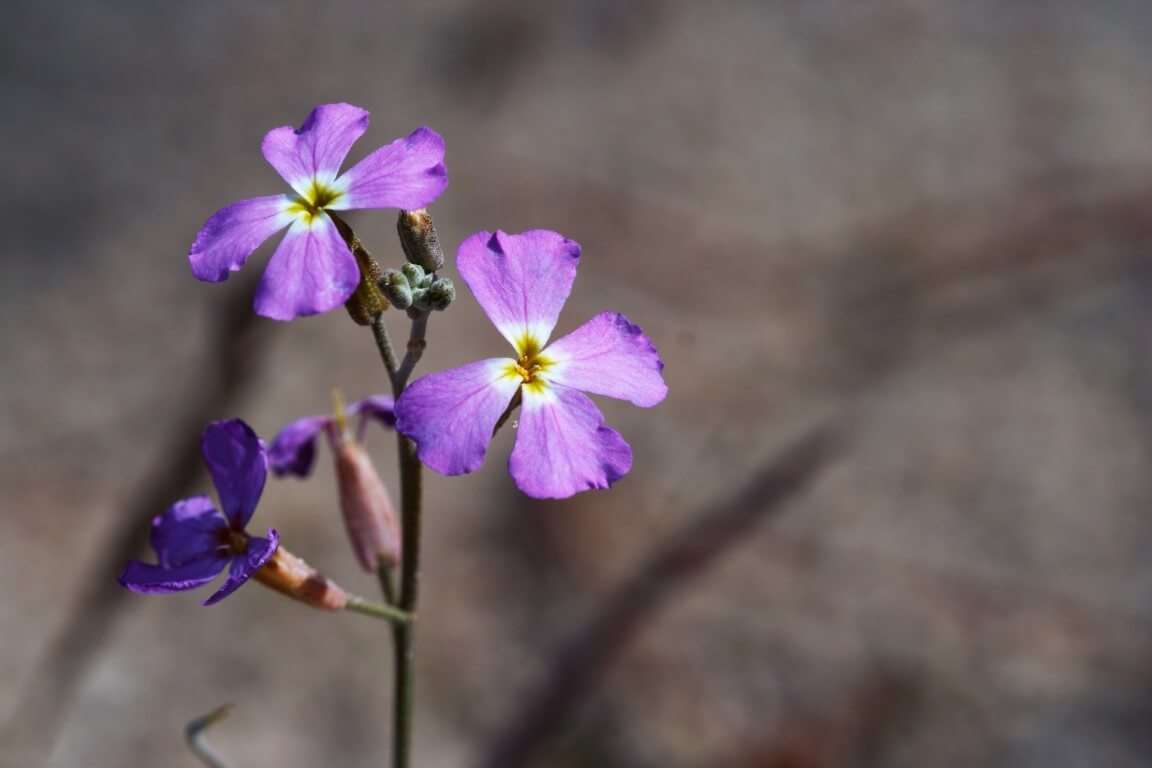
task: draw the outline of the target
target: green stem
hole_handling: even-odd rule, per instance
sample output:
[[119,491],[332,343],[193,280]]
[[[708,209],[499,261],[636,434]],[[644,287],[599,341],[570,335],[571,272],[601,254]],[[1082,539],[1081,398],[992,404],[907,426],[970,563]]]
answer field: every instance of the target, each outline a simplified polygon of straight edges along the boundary
[[405,356],[396,373],[396,389],[401,391],[406,387],[409,377],[422,356],[426,345],[425,336],[430,313],[422,312],[413,319],[410,335],[406,350]]
[[392,576],[392,566],[382,562],[378,565],[377,574],[380,586],[381,592],[387,604],[392,605],[396,604],[397,597],[395,591],[395,587]]
[[[397,432],[401,492],[401,531],[402,541],[398,609],[411,617],[415,617],[418,598],[421,527],[421,501],[422,467],[412,441]],[[394,667],[393,749],[393,768],[408,768],[410,762],[412,725],[414,701],[414,623],[393,623]],[[372,326],[374,337],[392,386],[394,397],[399,398],[415,365],[423,351],[427,316],[417,317],[413,322],[403,368],[399,365],[382,317],[378,315],[373,319]],[[386,599],[389,590],[383,587]]]
[[412,618],[410,614],[392,606],[371,601],[355,596],[349,596],[345,610],[370,616],[391,622],[396,625],[408,624]]
[[[421,501],[422,465],[417,457],[414,442],[398,434],[401,487],[402,551],[399,608],[414,616],[417,605],[419,577],[419,558],[421,534]],[[414,627],[412,623],[393,625],[396,681],[394,708],[394,741],[393,768],[407,768],[409,764],[414,684]]]
[[397,386],[397,375],[398,362],[383,317],[383,313],[374,316],[371,326],[380,355],[389,377],[389,381],[395,397],[399,396],[400,390]]

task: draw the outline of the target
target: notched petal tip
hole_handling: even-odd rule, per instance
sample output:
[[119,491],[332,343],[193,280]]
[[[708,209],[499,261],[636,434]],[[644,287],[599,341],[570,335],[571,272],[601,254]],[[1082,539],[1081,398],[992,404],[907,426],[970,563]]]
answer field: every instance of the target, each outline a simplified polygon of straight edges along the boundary
[[313,182],[317,180],[328,182],[335,178],[350,148],[366,131],[370,117],[366,110],[346,103],[333,103],[315,106],[298,129],[288,125],[274,128],[265,135],[260,147],[265,159],[298,194],[305,195]]
[[515,235],[498,230],[477,232],[465,240],[458,249],[457,267],[463,279],[489,318],[505,338],[515,347],[528,335],[540,346],[546,342],[570,293],[576,274],[580,253],[580,244],[549,230],[531,230]]
[[339,203],[329,206],[334,210],[396,208],[407,210],[422,208],[434,201],[447,187],[447,174],[444,162],[445,146],[443,138],[430,128],[422,127],[372,152],[340,176],[337,181],[346,191]]
[[407,143],[411,146],[421,146],[426,148],[430,151],[434,151],[438,150],[442,153],[445,149],[445,141],[439,133],[433,129],[427,126],[419,126],[411,132],[406,138]]
[[553,365],[548,374],[551,381],[579,390],[625,400],[641,407],[653,407],[665,399],[668,389],[661,373],[664,365],[654,344],[641,328],[621,313],[608,312],[597,315],[571,333],[556,341],[546,349],[544,354],[552,359]]
[[344,102],[336,102],[317,105],[311,110],[299,129],[295,129],[296,135],[302,135],[316,129],[318,125],[328,120],[338,120],[348,126],[354,126],[360,129],[361,133],[367,129],[370,121],[370,114],[366,109]]

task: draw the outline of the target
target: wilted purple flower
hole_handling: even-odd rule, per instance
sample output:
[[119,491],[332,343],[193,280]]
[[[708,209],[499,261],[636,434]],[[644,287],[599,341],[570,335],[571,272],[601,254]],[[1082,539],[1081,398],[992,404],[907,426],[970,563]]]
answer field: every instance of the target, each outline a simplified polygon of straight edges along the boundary
[[247,199],[219,210],[202,226],[188,255],[194,275],[203,281],[220,282],[242,267],[250,254],[271,236],[288,226],[288,232],[268,263],[254,300],[257,314],[280,320],[326,312],[347,301],[361,278],[357,262],[326,211],[384,208],[419,209],[433,201],[447,185],[443,138],[426,126],[369,154],[343,175],[337,173],[352,145],[367,129],[370,114],[361,108],[340,103],[316,106],[298,130],[286,125],[267,132],[261,147],[265,158],[296,193]]
[[268,459],[263,443],[244,421],[236,419],[209,423],[202,436],[202,453],[216,487],[222,510],[218,510],[205,495],[179,501],[152,521],[151,542],[160,563],[156,565],[130,561],[118,580],[125,588],[142,593],[167,593],[192,589],[205,585],[230,565],[227,581],[203,603],[209,606],[229,595],[245,582],[273,556],[278,546],[278,533],[270,528],[265,538],[248,535],[245,529],[261,496],[267,473]]
[[[310,416],[297,419],[281,429],[273,439],[269,449],[270,468],[276,476],[293,475],[303,478],[310,474],[315,460],[315,442],[321,432],[327,433],[331,442],[339,437],[339,414],[319,416]],[[376,395],[350,404],[344,412],[349,416],[357,416],[355,435],[357,440],[362,440],[364,430],[369,419],[375,419],[387,427],[395,424],[393,400],[390,396]]]
[[[375,419],[389,426],[394,424],[392,398],[380,395],[356,402],[346,409],[337,395],[334,415],[305,417],[292,422],[274,438],[270,451],[272,469],[278,475],[291,474],[306,478],[315,461],[315,442],[320,431],[327,435],[333,452],[341,512],[354,554],[364,570],[373,572],[381,562],[392,567],[400,561],[399,529],[390,496],[362,443],[363,433],[368,419]],[[347,415],[359,416],[354,432],[348,429]]]
[[545,349],[573,283],[580,254],[580,245],[552,231],[535,230],[516,235],[486,232],[475,233],[460,246],[457,265],[462,276],[492,322],[516,350],[517,359],[492,358],[424,377],[407,388],[396,403],[396,429],[416,442],[422,462],[448,476],[469,473],[480,467],[498,422],[520,392],[522,409],[509,470],[522,492],[537,498],[564,498],[584,490],[608,487],[631,469],[632,451],[620,434],[605,425],[601,412],[584,392],[627,400],[644,408],[661,402],[668,391],[661,374],[663,364],[652,342],[622,314],[602,313]]

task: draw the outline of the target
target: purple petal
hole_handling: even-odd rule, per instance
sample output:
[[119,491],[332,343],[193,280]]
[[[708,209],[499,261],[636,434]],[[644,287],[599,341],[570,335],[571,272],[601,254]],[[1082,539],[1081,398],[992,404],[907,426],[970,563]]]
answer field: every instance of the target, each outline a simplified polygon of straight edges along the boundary
[[416,209],[428,205],[442,193],[448,182],[446,170],[443,163],[445,147],[443,138],[430,128],[420,127],[406,137],[397,140],[371,153],[340,177],[336,185],[345,193],[328,207],[336,210],[383,208]]
[[457,368],[429,375],[414,382],[403,392],[396,405],[396,429],[416,442],[420,459],[430,468],[447,475],[467,474],[478,468],[482,463],[495,426],[522,382],[520,377],[509,371],[514,361],[507,359],[488,359]]
[[231,273],[240,269],[251,254],[268,238],[288,225],[292,220],[286,210],[289,204],[288,196],[276,195],[240,201],[221,209],[208,219],[197,235],[189,253],[189,260],[194,275],[202,281],[219,282],[226,280]]
[[202,453],[211,474],[220,499],[223,513],[233,527],[239,530],[244,528],[251,517],[260,498],[265,483],[267,471],[267,453],[262,443],[253,430],[241,419],[212,422],[205,428],[202,439]]
[[509,470],[519,488],[527,495],[538,498],[565,498],[582,491],[608,487],[630,470],[632,462],[631,448],[616,431],[604,425],[603,416],[593,402],[581,392],[558,385],[549,385],[545,388],[526,386],[522,391],[523,401],[515,445],[509,461]]
[[457,265],[461,275],[490,319],[520,354],[525,354],[530,339],[537,351],[547,342],[571,289],[580,256],[580,246],[557,233],[545,230],[532,230],[514,236],[503,232],[479,232],[466,239],[459,248]]
[[368,128],[369,112],[348,104],[338,103],[316,106],[298,130],[285,126],[273,129],[266,134],[262,144],[264,157],[300,196],[308,197],[314,181],[326,185],[335,179],[342,163],[351,147]]
[[328,216],[322,213],[309,220],[298,219],[289,229],[283,241],[272,256],[257,290],[255,306],[257,314],[277,320],[290,320],[296,317],[322,313],[342,305],[354,291],[359,281],[360,273],[355,259]]
[[661,375],[663,364],[654,345],[638,326],[631,323],[624,315],[616,313],[602,313],[548,347],[543,356],[550,363],[545,374],[546,379],[575,389],[625,400],[642,407],[654,406],[665,398],[668,389]]
[[366,398],[351,404],[347,410],[350,415],[359,414],[363,419],[370,418],[377,420],[384,426],[391,427],[395,425],[394,402],[392,396],[378,395]]
[[160,566],[164,568],[176,568],[197,560],[214,557],[221,544],[221,532],[229,526],[227,520],[216,508],[207,496],[197,496],[176,502],[164,513],[155,517],[152,522],[151,543],[157,554]]
[[202,604],[206,606],[215,604],[231,594],[248,580],[274,553],[278,545],[278,533],[273,529],[269,529],[267,538],[255,537],[249,537],[247,551],[243,554],[232,557],[229,574],[223,585]]
[[308,477],[314,464],[316,436],[333,420],[329,416],[311,416],[298,419],[285,426],[274,438],[268,450],[269,464],[274,474],[280,476],[291,474],[300,477]]
[[218,556],[193,561],[176,568],[167,568],[135,561],[130,561],[119,578],[119,583],[129,590],[140,593],[169,593],[193,589],[208,583],[220,573],[228,563],[228,557]]

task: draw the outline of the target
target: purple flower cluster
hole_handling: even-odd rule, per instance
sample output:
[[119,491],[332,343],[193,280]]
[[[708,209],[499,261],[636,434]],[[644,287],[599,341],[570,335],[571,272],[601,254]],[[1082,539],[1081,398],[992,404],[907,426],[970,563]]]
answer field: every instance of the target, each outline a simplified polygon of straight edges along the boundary
[[[342,608],[350,598],[292,554],[279,550],[276,530],[254,537],[245,530],[261,496],[269,468],[279,475],[308,476],[314,463],[318,435],[326,433],[333,448],[345,521],[358,559],[366,569],[397,563],[401,555],[393,511],[382,481],[361,445],[365,424],[374,419],[412,439],[421,462],[446,475],[468,474],[480,467],[496,430],[520,408],[508,470],[523,493],[540,498],[565,498],[587,489],[607,488],[631,470],[632,450],[587,395],[602,395],[650,408],[667,397],[661,358],[651,340],[623,314],[604,312],[549,345],[549,340],[574,283],[581,252],[578,243],[546,229],[517,234],[483,231],[468,237],[458,249],[457,268],[486,315],[515,350],[512,357],[490,358],[420,378],[404,389],[396,402],[386,395],[367,398],[329,416],[308,416],[292,422],[278,434],[270,449],[240,420],[213,422],[204,431],[201,448],[219,496],[219,509],[206,495],[180,500],[152,521],[152,543],[158,563],[129,562],[119,580],[126,588],[143,593],[176,592],[203,586],[228,568],[228,579],[204,603],[217,603],[255,575],[271,587],[321,607]],[[269,261],[255,296],[256,313],[279,321],[325,312],[343,304],[361,283],[360,267],[333,219],[334,211],[383,208],[420,209],[438,197],[447,185],[443,138],[424,126],[368,155],[343,173],[339,171],[351,147],[368,129],[369,113],[349,104],[328,104],[315,107],[298,130],[286,125],[267,132],[262,147],[264,156],[293,192],[240,201],[215,212],[199,231],[188,255],[193,272],[201,281],[223,282],[272,234],[288,229]],[[429,275],[409,264],[403,278],[415,289],[433,283],[442,258],[437,257]],[[347,429],[346,415],[356,419],[355,429]],[[414,319],[430,309],[413,307]]]

